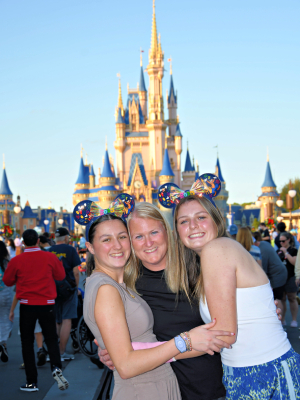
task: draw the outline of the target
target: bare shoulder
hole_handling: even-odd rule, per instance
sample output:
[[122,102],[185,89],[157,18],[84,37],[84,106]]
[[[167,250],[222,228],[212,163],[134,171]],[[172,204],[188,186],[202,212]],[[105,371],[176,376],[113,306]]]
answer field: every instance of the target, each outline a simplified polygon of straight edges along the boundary
[[201,257],[204,256],[211,256],[212,254],[216,255],[221,254],[232,253],[232,251],[237,250],[238,250],[240,246],[239,243],[234,240],[230,238],[224,237],[220,237],[222,238],[217,238],[212,240],[204,246],[201,252]]

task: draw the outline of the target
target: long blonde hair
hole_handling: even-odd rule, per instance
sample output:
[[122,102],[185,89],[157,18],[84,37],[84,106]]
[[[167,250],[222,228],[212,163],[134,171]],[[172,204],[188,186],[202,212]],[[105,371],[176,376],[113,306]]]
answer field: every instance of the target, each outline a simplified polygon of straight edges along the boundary
[[[180,265],[176,262],[175,255],[173,250],[175,246],[174,239],[170,226],[168,222],[159,209],[154,205],[150,203],[145,202],[141,202],[136,204],[134,212],[129,215],[128,220],[129,236],[130,234],[130,220],[135,217],[143,218],[147,219],[147,218],[155,220],[161,222],[167,234],[167,239],[168,243],[166,267],[164,271],[166,282],[169,288],[173,293],[177,293],[181,290],[185,290],[186,284],[186,273],[180,269]],[[136,254],[132,245],[132,258],[133,262],[137,264],[137,270],[139,270],[142,264],[136,255]]]
[[183,289],[186,293],[188,293],[193,297],[200,299],[200,295],[204,299],[204,290],[203,279],[201,271],[201,262],[200,258],[196,253],[196,252],[186,247],[181,240],[177,228],[177,223],[178,213],[181,206],[186,203],[195,200],[201,204],[210,215],[217,228],[217,237],[228,237],[226,230],[225,222],[221,213],[217,206],[215,207],[209,200],[204,197],[199,197],[194,195],[183,198],[176,207],[174,217],[174,225],[175,241],[176,245],[175,250],[177,265],[178,263],[177,269],[180,270],[186,271],[187,276],[186,285]]
[[246,227],[243,227],[239,228],[236,238],[237,243],[238,242],[249,252],[253,243],[253,239],[250,230]]

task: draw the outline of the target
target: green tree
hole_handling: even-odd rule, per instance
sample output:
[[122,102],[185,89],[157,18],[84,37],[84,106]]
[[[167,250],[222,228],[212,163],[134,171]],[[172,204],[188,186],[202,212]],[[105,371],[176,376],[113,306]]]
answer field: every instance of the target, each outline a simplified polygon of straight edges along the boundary
[[252,226],[255,230],[256,231],[257,231],[260,224],[260,223],[257,218],[254,218]]
[[[291,180],[292,184],[294,190],[295,189],[297,193],[295,197],[294,198],[294,206],[293,210],[299,209],[300,207],[300,179],[298,178],[293,179],[295,180]],[[288,183],[284,185],[281,191],[280,196],[281,198],[284,202],[283,208],[286,208],[286,196],[289,190],[289,183]]]

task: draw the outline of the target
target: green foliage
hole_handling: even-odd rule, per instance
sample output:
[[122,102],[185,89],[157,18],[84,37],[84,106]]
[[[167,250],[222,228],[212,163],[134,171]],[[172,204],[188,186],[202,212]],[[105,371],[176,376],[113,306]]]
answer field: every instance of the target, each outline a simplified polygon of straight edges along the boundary
[[240,206],[240,204],[235,202],[230,205],[239,206]]
[[244,202],[246,203],[242,203],[241,205],[244,209],[246,205],[250,205],[254,203],[252,202]]
[[[294,198],[294,206],[293,210],[299,209],[300,207],[300,179],[298,178],[293,179],[295,180],[291,180],[293,188],[294,189],[298,192]],[[286,194],[288,193],[289,189],[289,183],[288,183],[284,185],[280,194],[281,199],[285,202],[284,203],[283,208],[286,208]]]
[[260,224],[260,223],[257,218],[254,218],[252,226],[253,227],[255,231],[257,231]]

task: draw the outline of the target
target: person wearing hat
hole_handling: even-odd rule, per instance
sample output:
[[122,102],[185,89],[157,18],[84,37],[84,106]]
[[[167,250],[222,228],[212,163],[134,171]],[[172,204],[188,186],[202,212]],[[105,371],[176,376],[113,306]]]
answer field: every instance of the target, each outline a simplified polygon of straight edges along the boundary
[[234,224],[230,225],[227,230],[227,231],[232,239],[236,240],[236,236],[238,232],[238,229],[236,225]]
[[[79,272],[78,267],[81,263],[80,259],[75,249],[69,244],[70,238],[70,232],[65,228],[61,227],[55,230],[55,236],[56,244],[50,247],[48,251],[56,255],[63,263],[66,274],[67,285],[69,285],[69,295],[64,294],[63,289],[60,293],[58,288],[58,297],[55,302],[56,319],[57,325],[57,332],[60,339],[60,345],[61,361],[74,360],[74,355],[66,353],[66,347],[69,339],[73,318],[77,318],[77,303],[78,301],[77,290],[79,282]],[[60,287],[65,288],[65,283],[64,281]]]

